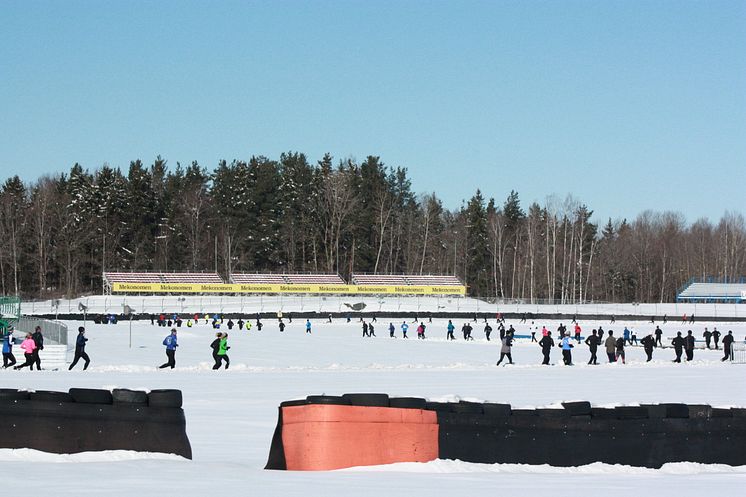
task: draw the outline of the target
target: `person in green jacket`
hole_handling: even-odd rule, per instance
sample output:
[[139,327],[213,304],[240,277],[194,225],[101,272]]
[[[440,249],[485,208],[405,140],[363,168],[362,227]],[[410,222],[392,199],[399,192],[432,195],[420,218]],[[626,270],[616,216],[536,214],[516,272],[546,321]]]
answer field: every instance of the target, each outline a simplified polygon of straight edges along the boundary
[[213,350],[213,358],[215,362],[213,369],[216,370],[220,368],[223,361],[225,361],[225,369],[228,369],[230,362],[227,352],[230,348],[227,343],[228,337],[228,333],[218,332],[216,335],[216,339],[212,342],[211,347]]

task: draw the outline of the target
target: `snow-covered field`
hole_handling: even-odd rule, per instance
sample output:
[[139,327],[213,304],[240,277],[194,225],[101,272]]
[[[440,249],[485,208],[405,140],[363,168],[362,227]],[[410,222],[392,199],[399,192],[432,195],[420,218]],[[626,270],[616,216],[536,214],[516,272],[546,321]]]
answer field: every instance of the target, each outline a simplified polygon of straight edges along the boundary
[[[168,330],[140,321],[132,325],[133,347],[129,349],[129,324],[99,325],[87,322],[91,369],[71,371],[0,371],[0,385],[6,388],[65,390],[71,387],[108,388],[178,388],[183,390],[188,433],[194,453],[192,462],[168,455],[113,452],[60,456],[28,451],[0,450],[4,493],[54,496],[93,495],[177,495],[181,497],[216,495],[272,496],[413,495],[483,495],[487,494],[572,496],[586,494],[608,496],[738,494],[746,487],[746,467],[679,463],[656,470],[595,464],[579,468],[554,468],[539,466],[470,464],[457,461],[439,461],[314,473],[263,471],[280,402],[313,394],[339,394],[347,392],[381,392],[402,396],[421,396],[442,400],[462,398],[507,402],[517,407],[547,405],[566,400],[588,400],[597,405],[667,402],[709,403],[716,406],[746,406],[745,365],[721,363],[722,352],[698,350],[692,363],[672,365],[673,349],[656,350],[653,362],[646,365],[641,347],[628,349],[628,364],[587,366],[588,351],[584,345],[574,349],[575,366],[542,367],[539,347],[520,339],[513,350],[516,366],[494,367],[500,351],[496,342],[485,342],[481,323],[475,323],[474,342],[446,342],[445,320],[436,320],[428,326],[427,341],[418,340],[412,326],[409,340],[388,337],[387,321],[378,319],[375,338],[362,338],[360,323],[313,321],[313,335],[306,335],[302,320],[295,320],[280,334],[275,321],[265,321],[262,332],[233,330],[230,335],[231,369],[212,372],[209,346],[215,331],[208,325],[180,328],[176,370],[156,370],[166,358],[161,343]],[[667,336],[691,328],[699,339],[707,322],[685,327],[670,322],[662,328]],[[732,330],[740,342],[746,334],[746,323],[716,323],[720,331]],[[641,339],[652,325],[629,322]],[[619,334],[626,323],[619,320],[613,325],[601,323]],[[69,321],[71,344],[79,323]],[[599,323],[581,322],[585,333]],[[559,349],[552,353],[553,362],[561,363]],[[515,324],[519,334],[527,333],[526,325]],[[558,322],[545,322],[550,329],[556,330]]]
[[122,313],[126,304],[137,313],[210,313],[274,313],[278,312],[335,313],[356,313],[348,306],[361,303],[365,305],[364,312],[415,312],[508,313],[529,313],[593,315],[638,316],[646,317],[667,315],[669,320],[680,320],[683,315],[718,317],[746,317],[746,304],[708,303],[602,303],[580,304],[543,304],[491,303],[471,297],[385,295],[387,296],[299,295],[252,295],[236,296],[226,295],[144,296],[122,295],[97,295],[71,299],[22,302],[22,312],[27,315],[78,313],[81,304],[87,308],[89,313]]

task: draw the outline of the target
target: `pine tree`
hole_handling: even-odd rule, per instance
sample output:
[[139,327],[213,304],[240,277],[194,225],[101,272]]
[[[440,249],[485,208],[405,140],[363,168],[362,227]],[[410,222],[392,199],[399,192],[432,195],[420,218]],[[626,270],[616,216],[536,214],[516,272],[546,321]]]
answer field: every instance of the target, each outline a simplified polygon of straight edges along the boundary
[[468,202],[465,213],[467,222],[466,273],[467,284],[471,286],[471,291],[473,295],[485,296],[489,294],[490,283],[489,278],[489,256],[487,230],[487,215],[481,190],[477,190],[475,194]]

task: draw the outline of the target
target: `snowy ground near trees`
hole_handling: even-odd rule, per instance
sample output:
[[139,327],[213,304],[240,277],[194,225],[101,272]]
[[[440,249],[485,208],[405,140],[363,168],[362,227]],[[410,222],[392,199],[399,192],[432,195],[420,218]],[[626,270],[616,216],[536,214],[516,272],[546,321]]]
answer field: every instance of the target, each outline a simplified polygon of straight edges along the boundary
[[[192,462],[170,455],[109,452],[61,456],[26,450],[0,450],[5,494],[58,495],[168,495],[191,496],[222,495],[296,496],[387,495],[474,495],[488,492],[527,496],[597,494],[608,496],[736,494],[746,486],[746,467],[681,463],[655,470],[595,464],[579,468],[555,468],[540,466],[471,464],[457,461],[436,461],[424,464],[404,464],[316,473],[263,471],[280,402],[314,393],[384,392],[394,396],[421,396],[441,400],[467,399],[506,402],[516,407],[549,405],[568,400],[588,400],[597,405],[667,402],[709,403],[715,406],[746,406],[745,365],[721,363],[722,351],[697,350],[693,363],[672,365],[673,349],[656,350],[653,363],[645,364],[641,347],[628,350],[628,364],[587,366],[588,351],[584,345],[574,349],[575,366],[542,367],[539,347],[521,339],[513,349],[516,366],[495,367],[500,347],[483,339],[483,323],[475,323],[474,342],[446,342],[445,319],[428,324],[427,341],[418,340],[412,326],[409,340],[403,340],[397,325],[396,339],[388,338],[387,320],[378,320],[375,338],[362,338],[360,323],[313,321],[313,335],[305,334],[302,320],[294,320],[282,334],[274,321],[265,320],[263,331],[233,331],[230,335],[231,370],[212,371],[209,345],[215,332],[207,325],[180,328],[176,371],[155,369],[166,359],[161,342],[168,330],[143,321],[132,324],[133,348],[128,347],[130,325],[87,325],[91,369],[71,371],[0,371],[0,384],[6,388],[65,390],[71,387],[104,388],[178,388],[183,390],[188,433],[194,453]],[[600,323],[618,333],[629,323],[641,339],[654,325],[620,321]],[[692,328],[699,339],[707,322],[683,328],[675,322],[662,327],[667,336]],[[732,330],[740,342],[746,334],[745,323],[716,323],[720,331]],[[79,322],[68,322],[71,344]],[[599,323],[581,322],[585,333]],[[560,350],[553,350],[553,362],[561,363]],[[527,333],[527,326],[515,323],[518,334]],[[541,322],[555,331],[559,322]]]
[[26,315],[78,313],[79,304],[86,306],[89,314],[122,313],[126,304],[137,313],[210,313],[253,313],[299,312],[327,314],[332,313],[346,313],[355,314],[348,305],[363,303],[365,313],[388,312],[402,312],[521,313],[535,313],[576,315],[657,316],[667,315],[670,321],[680,320],[683,315],[706,317],[746,317],[746,305],[727,303],[604,303],[570,304],[489,303],[484,300],[468,297],[442,296],[368,295],[286,295],[183,295],[144,296],[128,295],[96,295],[70,299],[22,302],[22,312]]

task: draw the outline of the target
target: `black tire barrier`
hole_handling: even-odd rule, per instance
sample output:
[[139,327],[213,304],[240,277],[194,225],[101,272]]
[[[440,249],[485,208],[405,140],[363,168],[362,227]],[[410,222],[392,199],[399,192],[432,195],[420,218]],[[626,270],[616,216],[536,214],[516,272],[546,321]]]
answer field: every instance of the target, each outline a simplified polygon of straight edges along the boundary
[[73,398],[70,394],[65,392],[45,391],[37,391],[33,392],[30,392],[29,400],[38,401],[52,402],[63,403],[68,403],[73,402]]
[[[179,407],[152,407],[135,403],[119,402],[112,403],[113,394],[106,390],[80,389],[72,388],[69,393],[48,391],[20,392],[14,396],[11,390],[0,390],[0,426],[4,427],[0,443],[0,448],[29,448],[52,453],[76,453],[88,451],[127,450],[176,454],[189,459],[193,456],[186,432],[186,423],[183,410]],[[135,392],[142,395],[124,395],[130,399],[140,399],[146,392]],[[94,403],[97,398],[108,402]],[[118,388],[120,392],[133,392]]]
[[569,415],[574,416],[587,416],[591,415],[591,403],[586,401],[581,401],[579,402],[563,402],[562,405],[564,409],[568,411]]
[[621,406],[615,408],[616,417],[621,420],[630,419],[646,419],[649,417],[647,409],[643,407],[631,406]]
[[512,409],[511,415],[513,416],[520,417],[534,417],[538,415],[537,411],[532,409]]
[[536,409],[538,417],[549,418],[566,418],[570,416],[569,411],[565,409],[543,408]]
[[683,419],[689,417],[689,407],[685,404],[670,403],[666,404],[661,404],[666,407],[666,418],[679,418]]
[[658,404],[641,404],[641,408],[642,407],[646,408],[648,412],[648,416],[651,418],[664,418],[668,417],[667,414],[668,409],[666,405]]
[[614,409],[604,408],[600,408],[592,407],[591,412],[591,417],[598,419],[616,419],[616,413]]
[[350,394],[344,394],[342,397],[348,400],[351,405],[381,407],[389,407],[389,398],[388,394],[366,393],[354,393]]
[[28,400],[30,396],[29,391],[21,391],[13,389],[8,389],[2,388],[4,389],[0,389],[0,401],[7,400]]
[[352,405],[349,399],[342,396],[333,396],[319,395],[317,396],[308,396],[306,400],[308,404],[320,404],[343,405]]
[[485,403],[483,406],[484,414],[489,417],[496,418],[500,418],[507,417],[511,415],[512,411],[510,404]]
[[107,390],[97,389],[70,388],[69,393],[75,403],[101,404],[112,404],[113,402],[112,392]]
[[[709,405],[665,404],[648,404],[607,408],[592,407],[589,402],[566,402],[561,409],[513,409],[507,404],[460,402],[446,403],[430,402],[417,398],[393,398],[388,399],[390,408],[414,408],[433,412],[437,419],[437,458],[481,463],[547,464],[560,467],[577,466],[598,462],[656,468],[670,462],[716,463],[737,466],[746,465],[746,408],[713,408]],[[283,445],[282,408],[303,407],[301,403],[282,403],[266,469],[285,469],[285,455]],[[382,394],[352,394],[341,396],[308,396],[305,403],[332,404],[335,399],[349,400],[353,406],[365,407]],[[364,447],[369,452],[385,452],[387,447]],[[325,440],[312,440],[308,442],[325,448]]]
[[[451,412],[451,408],[448,404],[448,402],[434,402],[426,401],[424,408],[430,411],[438,411]],[[391,407],[397,407],[396,405]]]
[[112,400],[114,404],[119,404],[140,405],[144,406],[148,405],[148,396],[147,392],[127,389],[114,389],[112,392]]
[[397,408],[404,408],[425,409],[427,404],[426,399],[411,397],[394,397],[389,399],[389,406]]
[[459,403],[455,403],[452,405],[453,409],[453,412],[457,413],[480,414],[484,414],[484,409],[482,404],[480,403],[464,401],[460,401]]
[[161,390],[152,390],[148,395],[148,405],[151,407],[181,408],[183,403],[183,399],[181,390],[163,389]]

